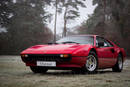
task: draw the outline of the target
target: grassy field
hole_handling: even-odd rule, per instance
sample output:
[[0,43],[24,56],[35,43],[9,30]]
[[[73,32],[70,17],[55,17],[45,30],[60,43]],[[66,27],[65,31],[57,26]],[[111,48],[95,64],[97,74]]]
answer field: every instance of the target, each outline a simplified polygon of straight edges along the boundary
[[30,71],[29,67],[26,67],[22,61],[21,62],[20,56],[0,56],[0,87],[130,87],[130,60],[127,60],[124,65],[124,70],[120,73],[116,73],[111,71],[111,69],[97,71],[99,72],[96,74],[90,74],[92,75],[86,74],[85,75],[79,74],[74,74],[70,71],[62,71],[50,70],[45,74],[34,74]]

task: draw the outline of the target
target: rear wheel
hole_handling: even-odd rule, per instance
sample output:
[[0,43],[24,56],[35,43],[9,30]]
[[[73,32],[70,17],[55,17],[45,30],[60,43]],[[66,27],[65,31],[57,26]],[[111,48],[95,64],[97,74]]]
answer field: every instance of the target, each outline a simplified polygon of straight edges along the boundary
[[97,56],[95,52],[90,52],[87,58],[86,63],[83,69],[84,71],[90,73],[90,74],[95,73],[96,73],[96,71],[98,67],[98,61]]
[[115,65],[112,69],[114,72],[121,72],[123,68],[123,60],[121,54],[119,54],[117,59],[117,63]]
[[32,72],[37,73],[46,73],[48,69],[42,67],[34,66],[30,66],[30,70],[31,68]]

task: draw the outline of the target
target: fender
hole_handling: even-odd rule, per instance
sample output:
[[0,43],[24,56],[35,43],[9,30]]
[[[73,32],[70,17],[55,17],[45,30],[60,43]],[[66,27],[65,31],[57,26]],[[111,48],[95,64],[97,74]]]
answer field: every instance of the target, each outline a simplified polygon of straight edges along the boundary
[[123,61],[123,63],[126,59],[126,54],[124,48],[120,48],[120,52],[118,53],[122,53]]
[[88,56],[90,52],[93,47],[92,45],[83,45],[81,46],[80,47],[80,48],[73,51],[72,56],[81,56],[82,54],[82,57],[87,57]]

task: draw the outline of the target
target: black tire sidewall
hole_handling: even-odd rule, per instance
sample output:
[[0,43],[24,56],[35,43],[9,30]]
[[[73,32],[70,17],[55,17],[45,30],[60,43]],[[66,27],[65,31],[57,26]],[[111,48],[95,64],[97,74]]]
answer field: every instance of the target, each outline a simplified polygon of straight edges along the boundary
[[[83,69],[85,73],[86,72],[90,74],[96,73],[96,72],[98,68],[98,58],[95,52],[91,51],[88,56],[92,55],[93,56],[96,58],[96,67],[93,71],[89,71],[86,66],[86,62]],[[86,61],[87,63],[87,58]]]
[[[122,71],[123,67],[123,59],[122,60],[122,66],[120,70],[119,65],[118,63],[118,66],[119,70]],[[119,58],[122,58],[122,57],[119,53],[118,60],[119,62]]]
[[[117,61],[115,65],[112,69],[114,72],[121,72],[123,69],[123,59],[120,53],[117,58]],[[122,68],[120,70],[119,66],[119,62],[118,64],[119,58],[122,58]]]

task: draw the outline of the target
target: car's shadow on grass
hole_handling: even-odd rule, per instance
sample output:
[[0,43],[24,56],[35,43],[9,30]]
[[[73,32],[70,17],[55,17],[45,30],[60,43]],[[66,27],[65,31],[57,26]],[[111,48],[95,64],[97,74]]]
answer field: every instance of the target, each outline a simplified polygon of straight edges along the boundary
[[27,74],[31,74],[36,75],[34,74],[39,75],[49,75],[47,76],[51,75],[58,76],[68,75],[66,76],[70,75],[68,76],[75,75],[90,75],[103,74],[110,74],[115,73],[111,71],[113,70],[104,70],[100,71],[102,70],[98,71],[94,73],[86,73],[80,72],[66,71],[54,71],[43,73],[39,73],[41,74],[37,73],[30,72]]

